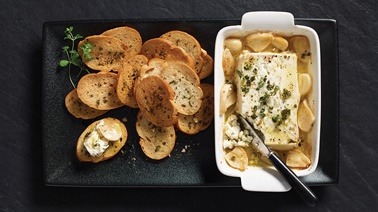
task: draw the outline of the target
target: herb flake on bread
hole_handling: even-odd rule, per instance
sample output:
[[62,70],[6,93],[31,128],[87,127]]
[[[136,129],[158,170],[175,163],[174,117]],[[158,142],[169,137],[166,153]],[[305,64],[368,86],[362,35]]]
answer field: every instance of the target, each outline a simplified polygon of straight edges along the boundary
[[152,159],[156,160],[160,160],[164,158],[168,157],[174,148],[176,140],[176,135],[175,131],[174,126],[165,127],[161,127],[157,126],[152,123],[144,116],[142,112],[139,112],[137,116],[136,129],[138,134],[140,138],[139,142],[142,150],[146,156]]
[[169,61],[180,61],[184,63],[193,68],[195,67],[195,63],[191,57],[185,50],[180,47],[175,46],[172,42],[166,39],[160,38],[153,38],[144,42],[142,46],[141,53],[141,54],[145,55],[148,59],[156,58],[160,58]]
[[73,115],[74,117],[84,119],[92,119],[102,115],[109,111],[107,110],[98,110],[89,106],[82,102],[77,93],[77,89],[73,89],[70,93],[66,95],[65,100],[65,105],[69,113]]
[[203,93],[200,87],[200,81],[195,71],[187,65],[180,62],[169,62],[169,65],[163,69],[161,73],[161,77],[171,86],[174,92],[174,103],[176,104],[178,112],[182,114],[189,115],[193,115],[200,109]]
[[174,92],[167,82],[164,81],[161,77],[157,76],[148,76],[137,83],[135,89],[135,95],[137,102],[139,108],[149,121],[158,126],[165,127],[174,125],[177,121],[177,111],[176,106],[173,101],[174,96]]
[[121,27],[113,28],[106,31],[101,34],[102,35],[114,37],[118,39],[127,45],[130,50],[130,57],[134,56],[140,53],[140,52],[142,45],[142,38],[140,34],[136,29],[127,26],[123,26]]
[[179,114],[178,117],[178,121],[176,125],[179,130],[184,133],[192,135],[204,130],[208,128],[212,121],[214,116],[214,86],[210,84],[208,84],[202,83],[200,86],[203,91],[203,96],[201,106],[197,113],[190,115]]
[[113,109],[118,108],[124,105],[119,99],[116,92],[116,87],[118,79],[117,74],[110,72],[101,72],[95,73],[87,74],[80,79],[78,83],[77,89],[77,93],[82,102],[89,106],[98,110],[109,110]]
[[170,41],[176,46],[180,47],[186,51],[191,57],[195,63],[194,68],[197,74],[201,71],[203,64],[203,59],[201,55],[201,46],[197,39],[195,38],[191,35],[183,31],[179,30],[173,30],[168,32],[161,35],[161,38],[166,39]]
[[[90,68],[94,70],[101,71],[113,71],[117,72],[121,67],[122,69],[123,64],[126,60],[132,56],[131,51],[127,45],[120,40],[116,38],[110,36],[98,35],[93,35],[87,37],[83,40],[79,42],[78,47],[78,51],[82,58],[82,61]],[[90,60],[83,55],[83,50],[80,48],[86,44],[86,43],[90,43],[93,47],[92,47],[90,55],[93,58]]]
[[128,59],[127,63],[125,63],[121,70],[118,73],[118,79],[116,91],[119,99],[123,104],[132,108],[138,108],[138,104],[137,104],[134,92],[134,83],[135,85],[136,80],[139,76],[142,68],[147,65],[148,59],[143,55],[136,55]]

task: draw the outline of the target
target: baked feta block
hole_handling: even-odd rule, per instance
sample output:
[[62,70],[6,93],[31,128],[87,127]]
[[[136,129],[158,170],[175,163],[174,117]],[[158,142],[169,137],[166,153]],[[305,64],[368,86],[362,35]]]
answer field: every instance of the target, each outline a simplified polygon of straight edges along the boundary
[[247,118],[249,122],[253,124],[254,128],[262,132],[264,136],[264,141],[271,149],[282,150],[288,150],[297,146],[299,141],[299,132],[297,120],[297,112],[300,99],[300,95],[298,87],[297,64],[297,57],[295,53],[258,53],[244,52],[239,56],[237,67],[235,74],[235,81],[237,89],[237,101],[236,112]]

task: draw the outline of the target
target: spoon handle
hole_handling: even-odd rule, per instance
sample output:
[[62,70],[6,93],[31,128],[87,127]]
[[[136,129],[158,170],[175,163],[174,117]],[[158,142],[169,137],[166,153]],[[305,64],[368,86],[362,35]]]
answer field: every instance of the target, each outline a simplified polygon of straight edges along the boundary
[[314,207],[316,204],[318,200],[316,196],[310,188],[302,182],[292,170],[286,166],[274,152],[271,152],[268,157],[274,166],[286,179],[291,186],[310,207]]

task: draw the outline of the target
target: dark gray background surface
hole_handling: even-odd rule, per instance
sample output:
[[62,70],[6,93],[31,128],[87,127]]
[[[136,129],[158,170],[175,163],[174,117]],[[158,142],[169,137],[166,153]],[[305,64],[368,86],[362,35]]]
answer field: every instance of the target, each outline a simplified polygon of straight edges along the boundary
[[310,209],[314,211],[372,211],[378,207],[378,144],[377,140],[378,132],[376,125],[378,121],[375,111],[378,106],[378,70],[378,39],[377,2],[372,0],[368,1],[335,1],[323,0],[314,2],[289,0],[283,1],[237,1],[233,2],[224,0],[194,1],[161,0],[149,1],[144,0],[132,1],[28,1],[15,0],[0,2],[0,48],[0,80],[1,133],[0,158],[0,211],[40,211],[133,210],[165,211],[220,210],[261,210],[266,207],[271,211],[300,211],[309,209],[292,190],[287,193],[256,193],[244,191],[240,188],[109,188],[105,189],[45,187],[43,181],[40,100],[42,59],[42,25],[48,21],[92,20],[109,19],[133,19],[202,18],[206,19],[239,18],[246,12],[263,10],[291,12],[296,18],[317,18],[334,19],[338,22],[339,44],[340,104],[340,165],[338,185],[319,187],[313,187],[320,200],[317,207]]

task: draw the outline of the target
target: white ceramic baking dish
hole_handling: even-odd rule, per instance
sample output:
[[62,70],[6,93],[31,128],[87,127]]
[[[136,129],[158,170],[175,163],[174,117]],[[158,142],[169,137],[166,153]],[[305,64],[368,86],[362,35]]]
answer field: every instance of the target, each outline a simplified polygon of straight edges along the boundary
[[241,25],[227,26],[219,31],[216,38],[214,61],[215,71],[214,75],[215,109],[215,150],[217,167],[222,174],[232,177],[241,177],[241,185],[245,190],[252,191],[281,192],[287,191],[292,188],[283,177],[276,171],[274,167],[248,167],[248,169],[242,172],[229,166],[224,158],[225,153],[222,146],[224,116],[219,113],[220,90],[225,80],[222,67],[222,56],[224,48],[224,41],[227,37],[234,36],[244,36],[254,32],[264,32],[268,31],[285,36],[302,35],[306,36],[310,43],[312,62],[309,66],[309,72],[313,80],[312,94],[309,99],[314,109],[314,114],[316,119],[309,137],[312,139],[312,163],[308,168],[301,170],[292,170],[299,176],[305,176],[314,172],[317,166],[319,157],[320,141],[321,87],[321,77],[320,48],[319,39],[317,33],[311,28],[305,26],[295,25],[293,15],[286,12],[250,12],[243,15]]

